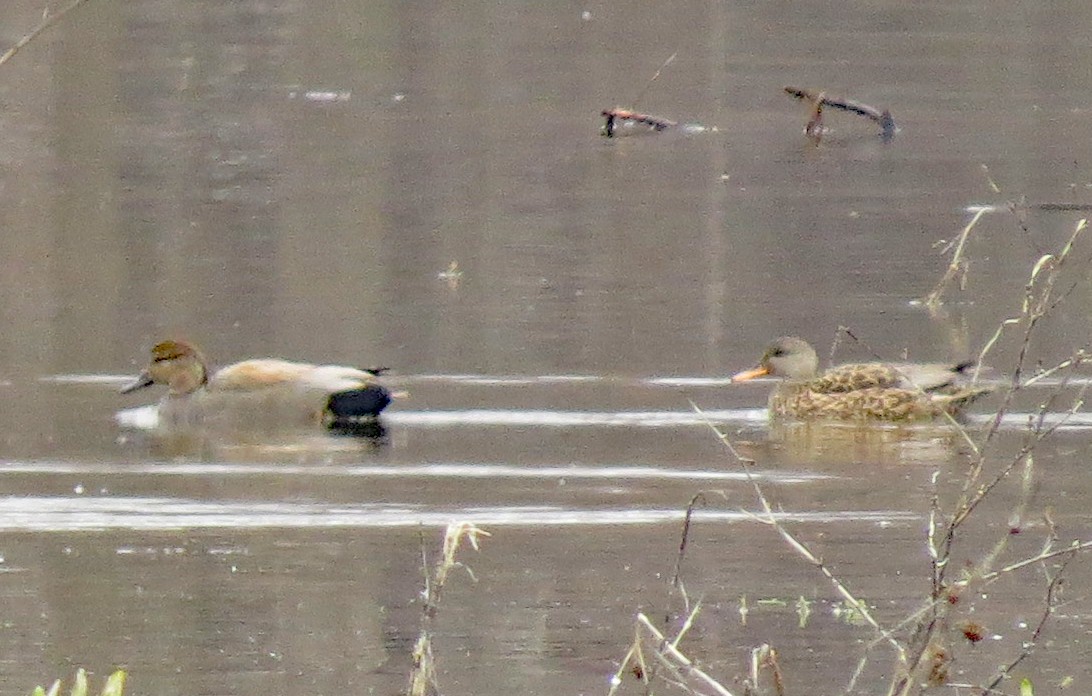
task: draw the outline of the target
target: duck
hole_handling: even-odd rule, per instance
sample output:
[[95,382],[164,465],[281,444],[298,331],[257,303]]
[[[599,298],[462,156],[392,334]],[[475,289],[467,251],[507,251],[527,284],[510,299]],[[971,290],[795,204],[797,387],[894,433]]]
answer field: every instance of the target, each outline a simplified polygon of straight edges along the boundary
[[274,358],[249,359],[229,365],[211,373],[201,350],[187,341],[171,339],[158,342],[151,350],[151,362],[134,380],[120,389],[123,395],[154,385],[164,385],[168,390],[157,405],[158,427],[171,428],[217,425],[249,428],[253,427],[302,426],[320,424],[333,429],[350,423],[375,420],[391,401],[392,393],[377,380],[385,368],[361,369],[336,365],[317,365]]
[[805,419],[816,419],[896,422],[929,420],[948,416],[959,417],[970,403],[991,389],[967,381],[966,374],[973,362],[964,362],[952,365],[935,364],[862,363],[837,366],[819,374],[817,353],[804,339],[785,335],[770,344],[756,367],[733,375],[732,383],[742,382],[766,375],[782,378],[770,395],[768,407],[771,415]]

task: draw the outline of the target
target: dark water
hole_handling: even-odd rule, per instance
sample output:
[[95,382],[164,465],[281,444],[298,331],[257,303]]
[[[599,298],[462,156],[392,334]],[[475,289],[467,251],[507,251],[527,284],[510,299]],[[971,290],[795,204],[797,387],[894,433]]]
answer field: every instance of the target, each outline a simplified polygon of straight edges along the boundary
[[[444,693],[605,693],[639,610],[658,620],[678,603],[668,595],[687,500],[705,490],[682,569],[687,589],[705,608],[682,648],[737,692],[752,648],[767,641],[779,650],[789,690],[840,693],[873,633],[845,619],[833,586],[750,513],[759,509],[747,477],[708,426],[727,432],[790,527],[890,626],[915,609],[928,590],[925,533],[935,471],[944,503],[955,500],[970,448],[952,428],[769,427],[762,409],[768,384],[729,386],[727,376],[754,363],[768,339],[791,332],[809,338],[825,360],[973,358],[1003,319],[1017,314],[1031,265],[1066,239],[1083,213],[1055,204],[1089,204],[1090,7],[1081,2],[629,4],[190,2],[91,0],[0,68],[0,599],[0,692],[17,693],[83,665],[99,673],[125,665],[133,694],[396,693],[404,684],[418,627],[422,537],[432,556],[448,521],[472,520],[493,534],[449,583],[436,624],[436,651]],[[393,368],[408,396],[390,408],[380,440],[315,434],[228,440],[161,438],[116,424],[114,413],[148,401],[115,393],[159,338],[185,335],[223,363],[257,354]],[[1027,511],[1002,563],[1038,553],[1052,518],[1061,544],[1091,537],[1088,416],[1083,409],[1039,449]],[[985,588],[964,611],[987,628],[979,645],[956,644],[952,681],[978,683],[1016,655],[1042,613],[1046,580],[1036,567]],[[1039,648],[1017,671],[1046,693],[1069,677],[1076,692],[1089,690],[1087,562],[1078,558]],[[1065,271],[1066,300],[1037,328],[1028,364],[1051,365],[1088,341],[1087,243]],[[801,135],[808,109],[780,92],[789,83],[890,107],[902,131],[886,146],[866,119],[829,111],[819,148]],[[1027,202],[1025,226],[1004,210],[983,216],[967,243],[968,283],[932,315],[920,303],[947,265],[935,243],[959,233],[972,206]],[[958,545],[958,562],[978,562],[1011,525],[1010,512],[1026,498],[1016,480],[994,492]],[[599,111],[619,104],[706,128],[608,140],[599,136]],[[999,467],[1022,445],[1025,419],[1055,389],[1047,384],[1013,406],[991,460]],[[41,4],[20,0],[0,6],[0,47],[8,47],[42,19]],[[877,648],[855,691],[877,694],[891,677],[891,655]],[[996,382],[1006,379],[1021,344],[1008,333],[991,357]],[[976,407],[971,436],[982,431],[997,401]],[[813,608],[803,628],[794,603],[803,596]],[[647,80],[673,52],[678,56],[646,90]]]

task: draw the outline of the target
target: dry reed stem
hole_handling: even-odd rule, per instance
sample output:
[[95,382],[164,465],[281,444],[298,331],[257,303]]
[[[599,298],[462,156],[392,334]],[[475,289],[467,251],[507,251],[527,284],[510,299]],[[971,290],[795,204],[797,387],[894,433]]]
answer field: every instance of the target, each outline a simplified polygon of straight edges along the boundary
[[[1076,283],[1058,292],[1060,271],[1072,254],[1077,240],[1088,225],[1082,219],[1057,254],[1043,254],[1035,263],[1026,283],[1019,314],[1003,321],[981,351],[974,375],[976,379],[986,357],[1010,326],[1023,326],[1018,358],[1003,400],[974,454],[972,465],[965,475],[959,499],[951,516],[943,523],[938,489],[939,471],[933,475],[934,491],[931,506],[927,544],[932,566],[932,597],[921,618],[909,643],[913,647],[907,671],[892,683],[889,694],[906,695],[919,688],[918,670],[926,666],[931,649],[938,639],[938,633],[948,627],[948,592],[957,589],[963,593],[971,583],[988,584],[1005,574],[1052,558],[1092,547],[1092,542],[1074,543],[1068,550],[1052,551],[1056,533],[1052,525],[1041,553],[997,571],[991,570],[1008,546],[1009,534],[1005,535],[975,566],[967,578],[956,583],[949,589],[946,579],[959,529],[985,498],[1023,463],[1022,496],[1009,525],[1019,526],[1033,492],[1034,449],[1068,421],[1082,406],[1085,386],[1081,388],[1068,412],[1058,421],[1048,426],[1046,416],[1055,412],[1055,404],[1068,383],[1068,372],[1085,360],[1085,349],[1078,350],[1069,358],[1027,379],[1022,376],[1027,365],[1031,342],[1040,321],[1056,309],[1074,290]],[[988,482],[980,483],[988,461],[986,452],[998,433],[1003,418],[1009,411],[1015,395],[1027,386],[1059,372],[1064,373],[1061,383],[1029,420],[1023,445]],[[989,686],[980,688],[988,694],[1012,668],[1008,668]],[[1048,589],[1047,605],[1053,607],[1053,593],[1056,583],[1052,581]],[[1051,612],[1047,609],[1035,633],[1038,637]],[[1024,659],[1033,647],[1033,640],[1011,665]]]
[[644,613],[638,613],[637,618],[638,623],[648,631],[662,649],[657,651],[658,655],[671,659],[684,674],[695,678],[721,696],[732,696],[731,692],[716,680],[699,668],[687,657],[669,642],[661,632],[657,630]]
[[[682,533],[674,567],[671,584],[671,592],[678,591],[683,601],[684,613],[691,613],[689,596],[681,579],[681,569],[689,542],[689,537],[693,515],[696,506],[699,502],[705,505],[707,494],[714,493],[726,499],[728,495],[723,491],[706,491],[702,490],[693,495],[687,505]],[[665,627],[670,621],[670,612],[664,618]]]
[[[740,455],[731,442],[692,401],[691,406],[743,468],[764,510],[754,519],[775,528],[786,543],[824,574],[840,594],[871,626],[878,635],[865,649],[845,693],[852,691],[868,660],[868,652],[883,642],[893,646],[898,656],[897,673],[889,685],[888,694],[901,696],[924,689],[929,679],[947,679],[948,649],[935,650],[946,643],[940,632],[949,630],[950,592],[965,592],[972,583],[982,587],[1005,575],[1062,556],[1065,560],[1052,576],[1047,572],[1046,608],[1029,641],[1025,642],[1021,653],[1000,670],[990,685],[973,687],[986,694],[996,692],[996,687],[1031,653],[1055,608],[1055,595],[1067,562],[1078,552],[1092,549],[1092,541],[1074,541],[1067,549],[1054,549],[1058,534],[1047,514],[1048,534],[1038,555],[992,570],[1009,546],[1009,534],[997,542],[975,565],[966,578],[950,584],[946,581],[958,530],[991,492],[1022,465],[1021,498],[1008,522],[1012,529],[1021,527],[1034,490],[1034,449],[1066,423],[1083,406],[1084,385],[1063,417],[1048,425],[1046,416],[1057,413],[1056,403],[1069,383],[1069,372],[1087,359],[1087,348],[1082,348],[1066,359],[1025,379],[1031,341],[1039,322],[1053,311],[1076,289],[1076,283],[1059,293],[1059,274],[1088,222],[1081,220],[1059,252],[1041,256],[1030,271],[1018,316],[1003,321],[979,355],[974,375],[976,380],[986,358],[1010,326],[1023,326],[1019,356],[1003,402],[978,445],[961,424],[951,421],[963,435],[973,454],[972,464],[964,478],[962,491],[952,514],[946,516],[940,503],[939,471],[933,473],[927,544],[932,570],[932,597],[892,629],[883,629],[867,609],[809,548],[794,537],[779,521],[763,491],[746,466],[755,462]],[[1062,382],[1029,419],[1023,445],[987,483],[979,483],[985,471],[987,446],[995,440],[1002,419],[1009,411],[1016,392],[1060,372]],[[667,658],[679,659],[678,638],[670,645],[641,613],[637,620],[662,642],[656,658],[667,663]],[[694,504],[699,499],[696,495],[689,506],[675,576],[677,580]],[[757,688],[760,659],[753,652],[750,687]],[[981,215],[976,215],[957,243],[955,257],[960,259],[966,236]],[[910,626],[912,635],[905,644],[895,636]],[[781,686],[781,678],[775,675],[775,686]],[[690,670],[691,662],[678,662]]]
[[954,245],[952,257],[944,274],[939,282],[924,300],[925,306],[932,311],[942,304],[941,298],[949,283],[958,275],[962,274],[964,279],[961,283],[961,288],[965,280],[967,265],[963,258],[964,247],[971,231],[985,213],[985,209],[980,209],[975,214],[972,219],[963,229],[954,242],[950,243],[941,251],[946,254]]
[[[639,629],[635,626],[634,633],[634,639],[630,647],[610,681],[611,686],[607,693],[607,696],[613,696],[622,683],[623,675],[640,650],[641,640]],[[641,667],[639,678],[648,686],[648,680],[647,669],[644,669],[644,662],[643,659],[638,663]]]
[[700,601],[690,613],[678,635],[670,641],[654,626],[644,613],[638,613],[636,617],[634,641],[610,681],[611,685],[606,696],[613,696],[621,686],[626,672],[636,673],[645,686],[647,692],[651,694],[651,684],[654,674],[645,661],[642,646],[645,639],[642,629],[655,644],[652,654],[658,666],[668,672],[672,678],[659,674],[658,678],[669,682],[687,693],[697,696],[704,694],[689,685],[690,680],[697,680],[720,696],[733,696],[729,690],[695,664],[679,650],[678,644],[695,621],[701,606]]
[[1052,577],[1048,575],[1049,580],[1045,598],[1045,607],[1030,639],[1023,641],[1023,648],[1019,655],[999,670],[995,678],[983,689],[983,693],[990,693],[1024,660],[1029,656],[1036,646],[1049,618],[1053,615],[1055,604],[1055,595],[1061,583],[1065,568],[1078,551],[1072,547]]
[[784,678],[779,664],[777,650],[765,643],[751,651],[751,660],[750,686],[755,693],[759,693],[759,678],[762,670],[766,669],[770,671],[775,691],[778,696],[784,696],[785,692]]
[[441,556],[431,576],[428,571],[427,557],[422,536],[422,567],[425,577],[424,600],[420,632],[412,654],[413,665],[407,689],[408,696],[432,696],[439,693],[432,647],[432,626],[449,573],[455,568],[464,568],[473,579],[473,574],[464,566],[456,560],[457,551],[464,541],[470,544],[475,550],[479,550],[479,538],[491,535],[469,522],[450,523],[445,530]]
[[[681,579],[681,567],[686,555],[694,510],[699,502],[704,503],[708,491],[700,491],[690,498],[688,503],[671,583],[671,594],[678,592],[682,598],[686,617],[682,625],[670,643],[670,647],[677,650],[680,643],[692,627],[701,609],[700,599],[692,608],[684,585]],[[613,677],[608,695],[614,694],[621,685],[623,676],[631,662],[638,661],[633,670],[647,686],[657,677],[666,681],[672,681],[666,677],[651,670],[644,663],[639,627],[634,643],[630,648]],[[676,685],[685,690],[690,691],[685,685],[686,677],[680,673],[676,664],[662,655],[658,648],[654,653],[657,663],[673,675]],[[669,609],[663,620],[665,628],[670,624],[672,615]],[[722,496],[727,497],[723,491],[712,491]]]
[[983,583],[991,582],[1002,576],[1041,562],[1076,552],[1092,550],[1092,541],[1079,542],[1074,540],[1070,546],[1063,549],[1054,549],[1008,565],[995,571],[983,575],[981,579]]
[[75,0],[55,14],[48,14],[48,7],[43,13],[43,19],[37,26],[24,36],[5,52],[0,57],[0,67],[8,61],[23,48],[43,32],[61,19],[68,13],[90,0]]
[[[1087,227],[1087,221],[1082,219],[1077,224],[1072,234],[1057,254],[1048,254],[1041,257],[1034,266],[1026,285],[1019,315],[1003,320],[980,352],[973,378],[977,378],[982,365],[1009,326],[1024,325],[1020,349],[1008,388],[1003,393],[1003,400],[982,439],[983,445],[977,448],[973,465],[964,480],[962,498],[957,508],[961,510],[972,496],[970,491],[980,477],[986,461],[985,452],[986,446],[993,441],[1005,414],[1009,412],[1013,400],[1023,385],[1022,374],[1027,363],[1031,340],[1039,321],[1057,306],[1058,299],[1053,296],[1058,274],[1071,254],[1077,239]],[[1074,365],[1080,363],[1075,354],[1069,359]],[[1045,275],[1040,284],[1040,274],[1045,271]]]
[[661,72],[673,62],[677,58],[678,51],[676,50],[664,61],[630,103],[636,107],[640,99],[645,95],[652,85],[660,76]]
[[[1048,426],[1046,416],[1056,412],[1055,405],[1069,381],[1068,371],[1085,361],[1086,349],[1079,350],[1067,359],[1027,379],[1023,377],[1032,338],[1040,320],[1056,309],[1076,287],[1076,283],[1059,293],[1059,272],[1072,254],[1074,245],[1088,224],[1082,219],[1058,253],[1040,256],[1030,272],[1018,316],[1004,320],[980,354],[973,376],[976,380],[986,357],[1009,326],[1024,326],[1019,358],[1003,402],[979,446],[961,424],[951,420],[971,447],[974,462],[964,479],[962,492],[953,513],[946,520],[939,501],[939,471],[934,473],[927,543],[932,569],[933,591],[929,601],[891,631],[883,631],[866,650],[851,681],[850,690],[863,669],[869,651],[882,641],[902,646],[893,633],[914,625],[907,652],[899,652],[901,669],[891,684],[888,694],[908,694],[920,687],[919,669],[931,666],[932,646],[937,645],[938,632],[948,629],[947,575],[958,530],[982,501],[1019,466],[1023,465],[1021,500],[1009,521],[1012,527],[1020,527],[1033,491],[1034,448],[1063,425],[1083,406],[1083,385],[1063,418]],[[979,485],[987,462],[986,447],[996,436],[1003,416],[1008,413],[1015,394],[1021,389],[1061,372],[1062,383],[1029,420],[1023,447],[987,482]],[[971,582],[987,584],[1010,572],[1092,547],[1092,542],[1075,542],[1069,549],[1053,551],[1056,534],[1052,525],[1041,553],[997,571],[992,570],[1009,545],[1008,533],[976,563],[968,578],[954,585],[964,591]],[[758,520],[776,527],[787,543],[823,572],[843,596],[850,593],[809,550],[778,524],[759,486],[752,481],[766,514]],[[949,273],[937,288],[948,282],[963,252],[963,242],[981,215],[976,215],[960,237]],[[736,455],[728,439],[710,424],[720,440]],[[1048,590],[1048,607],[1053,607],[1054,580]],[[1046,611],[1034,636],[1038,636],[1051,612]],[[1011,666],[1023,659],[1033,646],[1028,645]],[[984,689],[988,694],[1001,679]],[[871,619],[866,610],[861,616]],[[872,620],[874,630],[880,627]]]
[[[681,536],[671,583],[672,589],[680,592],[684,605],[684,609],[688,614],[690,610],[689,598],[680,578],[681,569],[689,539],[689,534],[694,508],[698,502],[705,503],[704,491],[700,491],[692,497],[687,505],[682,534]],[[665,626],[671,617],[665,616]]]
[[[968,578],[955,583],[950,589],[945,580],[955,539],[955,532],[962,520],[954,517],[945,525],[944,540],[939,548],[936,543],[937,519],[943,515],[939,506],[937,484],[940,472],[934,472],[932,479],[934,489],[931,506],[927,543],[931,562],[932,584],[931,598],[924,607],[907,619],[914,624],[914,630],[908,644],[911,648],[906,672],[895,683],[895,693],[906,693],[915,683],[914,675],[925,665],[940,632],[948,629],[951,606],[948,599],[954,589],[958,588],[960,593],[965,593],[972,582],[981,583],[983,576],[1009,546],[1011,534],[1001,536],[990,551],[975,564],[975,568],[968,573]],[[1033,492],[1033,457],[1014,458],[1014,464],[1022,460],[1025,464],[1021,499],[1017,504],[1016,515],[1022,517]],[[993,482],[998,482],[1007,476],[1011,467],[1007,467]],[[983,498],[989,494],[989,490],[979,490]]]
[[[751,474],[748,468],[744,465],[743,470],[748,481],[751,485],[763,509],[763,515],[751,515],[755,520],[774,528],[782,538],[800,555],[818,569],[832,584],[836,590],[865,620],[877,633],[887,639],[900,657],[900,663],[905,657],[905,649],[892,635],[877,622],[865,604],[855,597],[844,584],[840,582],[821,560],[812,553],[808,547],[793,536],[778,520],[760,484]],[[691,401],[691,406],[718,438],[740,462],[744,462],[738,455],[726,435],[719,430],[699,407]]]
[[682,640],[692,627],[695,620],[700,611],[702,605],[700,599],[695,605],[692,611],[688,613],[687,617],[675,637],[670,643],[676,649]]

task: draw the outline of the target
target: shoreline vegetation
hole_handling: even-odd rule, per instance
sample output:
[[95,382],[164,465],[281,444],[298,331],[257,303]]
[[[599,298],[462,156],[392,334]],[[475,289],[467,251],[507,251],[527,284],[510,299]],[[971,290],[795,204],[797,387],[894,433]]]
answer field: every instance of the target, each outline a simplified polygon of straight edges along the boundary
[[[107,678],[99,696],[123,696],[126,674],[124,670],[118,669]],[[78,668],[71,691],[69,692],[70,696],[89,696],[89,682],[86,671],[82,668]],[[59,679],[54,681],[48,691],[41,686],[36,687],[32,692],[31,696],[60,696],[63,681]]]
[[[798,557],[824,577],[861,627],[871,632],[845,685],[823,684],[820,692],[878,692],[879,684],[862,685],[859,681],[872,660],[889,660],[887,696],[909,696],[940,687],[965,689],[978,694],[997,694],[1014,680],[1017,668],[1040,647],[1059,602],[1067,568],[1076,555],[1092,549],[1092,540],[1062,540],[1048,507],[1034,510],[1036,483],[1035,450],[1083,407],[1087,384],[1070,385],[1074,370],[1088,360],[1088,344],[1075,348],[1070,356],[1051,365],[1042,365],[1030,358],[1036,337],[1052,314],[1073,294],[1092,258],[1075,258],[1088,224],[1082,218],[1057,252],[1042,254],[1032,265],[1016,312],[1001,322],[978,356],[975,373],[1002,342],[1013,344],[1017,357],[1000,392],[1001,404],[983,429],[974,431],[949,418],[965,445],[967,466],[962,472],[945,471],[940,464],[930,475],[932,490],[927,529],[922,541],[929,587],[916,609],[894,624],[880,622],[863,599],[777,516],[778,504],[749,472],[756,462],[741,455],[727,434],[707,419],[707,424],[750,483],[760,511],[752,514],[755,523],[771,528]],[[712,692],[720,696],[735,696],[726,683],[742,683],[744,695],[792,693],[781,670],[776,645],[764,644],[752,648],[749,673],[718,681],[684,653],[681,643],[701,615],[702,601],[692,603],[679,576],[697,503],[704,504],[711,490],[695,494],[688,506],[668,601],[679,604],[658,628],[644,611],[636,614],[633,640],[612,678],[608,696],[614,696],[632,676],[647,695],[663,685],[696,696]],[[986,629],[975,620],[977,609],[991,601],[988,588],[1004,578],[1039,571],[1026,581],[1042,583],[1040,606],[1002,607],[1008,614],[1038,617],[1028,622],[1027,635],[999,665],[979,664],[973,671],[984,674],[978,682],[956,682],[951,667],[958,660],[965,667],[977,658],[970,650],[986,636]],[[1049,376],[1059,381],[1026,424],[1022,444],[1013,452],[1000,450],[998,428],[1019,393]],[[980,213],[944,251],[954,251],[951,262],[926,303],[935,312],[954,278],[966,273],[965,242]],[[965,549],[964,531],[972,522],[999,530],[986,552]],[[984,520],[987,500],[1004,494],[1020,501],[1004,520]],[[1042,536],[1038,552],[1024,556],[1013,550],[1013,538],[1033,529]],[[1018,686],[1021,696],[1032,696],[1035,686],[1025,677]],[[803,623],[811,608],[802,595],[797,610]],[[746,623],[746,601],[740,600],[741,622]]]

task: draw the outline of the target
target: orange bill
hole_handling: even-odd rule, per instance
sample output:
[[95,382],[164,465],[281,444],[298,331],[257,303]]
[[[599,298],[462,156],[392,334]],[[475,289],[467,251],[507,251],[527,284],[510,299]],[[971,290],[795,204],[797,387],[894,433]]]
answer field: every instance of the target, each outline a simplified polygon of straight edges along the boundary
[[738,382],[747,381],[759,377],[765,376],[769,374],[769,369],[762,366],[761,366],[738,373],[732,376],[731,381],[734,382]]

